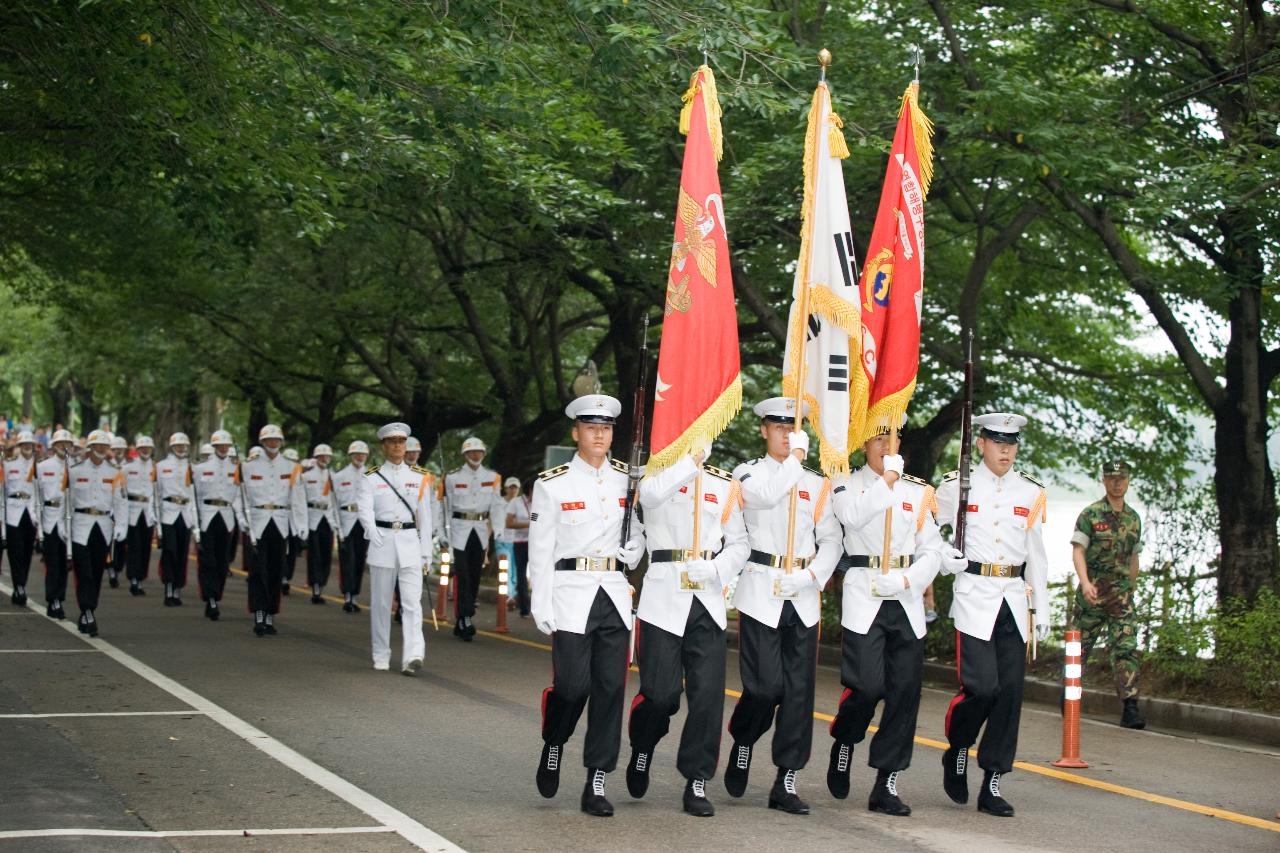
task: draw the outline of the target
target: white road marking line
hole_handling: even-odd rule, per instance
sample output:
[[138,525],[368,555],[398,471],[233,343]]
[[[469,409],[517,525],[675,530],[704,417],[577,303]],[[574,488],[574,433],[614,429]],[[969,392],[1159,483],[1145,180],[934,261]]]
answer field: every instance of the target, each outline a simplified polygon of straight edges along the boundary
[[0,616],[27,616],[32,615],[32,611],[27,610],[21,611],[0,611]]
[[228,829],[155,831],[141,830],[137,831],[125,830],[61,828],[53,829],[0,831],[0,839],[59,837],[103,837],[148,838],[200,837],[223,836],[248,837],[264,835],[327,835],[383,833],[396,832],[391,826],[362,827],[283,828],[279,829]]
[[195,717],[204,716],[203,712],[196,710],[170,710],[166,711],[136,711],[114,712],[84,712],[62,713],[0,713],[0,719],[31,719],[64,718],[124,717],[141,716],[182,716]]
[[0,654],[89,654],[102,652],[98,649],[0,649]]
[[[49,620],[146,680],[206,715],[253,746],[318,786],[337,796],[421,849],[433,853],[465,853],[464,850],[399,810],[337,775],[197,693],[184,686],[102,639],[79,635],[76,625],[56,620]],[[0,583],[0,592],[11,593],[7,584]],[[28,601],[28,607],[40,613],[35,605]]]

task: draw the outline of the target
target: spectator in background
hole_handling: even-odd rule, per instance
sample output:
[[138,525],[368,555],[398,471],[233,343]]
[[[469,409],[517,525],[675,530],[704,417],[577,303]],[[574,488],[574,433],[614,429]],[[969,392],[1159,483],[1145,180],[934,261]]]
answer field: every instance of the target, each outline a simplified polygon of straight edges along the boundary
[[528,548],[528,532],[530,517],[530,494],[532,490],[532,481],[522,489],[520,480],[510,476],[505,482],[505,493],[508,497],[505,508],[504,537],[511,547],[511,579],[517,589],[515,598],[519,608],[519,613],[522,618],[528,618],[530,611],[530,603],[527,574]]
[[47,454],[49,447],[49,439],[50,435],[48,423],[37,428],[34,434],[35,441],[39,447],[41,456]]

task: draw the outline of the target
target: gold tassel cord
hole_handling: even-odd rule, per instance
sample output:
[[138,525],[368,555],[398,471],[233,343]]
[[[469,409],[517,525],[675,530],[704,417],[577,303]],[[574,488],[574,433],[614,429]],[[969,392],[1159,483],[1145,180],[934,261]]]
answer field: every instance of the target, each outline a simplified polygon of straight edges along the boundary
[[650,456],[646,469],[646,476],[669,467],[696,447],[714,440],[729,424],[741,409],[742,397],[741,375],[735,377],[715,401],[677,438],[665,447]]
[[704,96],[703,102],[708,134],[717,163],[723,156],[722,110],[718,97],[718,93],[713,72],[709,66],[703,64],[691,76],[689,87],[682,97],[683,104],[679,121],[679,132],[686,136],[691,128],[693,103],[700,89]]
[[845,137],[842,131],[844,125],[842,120],[833,110],[829,115],[828,144],[831,155],[841,159],[849,158],[850,154]]

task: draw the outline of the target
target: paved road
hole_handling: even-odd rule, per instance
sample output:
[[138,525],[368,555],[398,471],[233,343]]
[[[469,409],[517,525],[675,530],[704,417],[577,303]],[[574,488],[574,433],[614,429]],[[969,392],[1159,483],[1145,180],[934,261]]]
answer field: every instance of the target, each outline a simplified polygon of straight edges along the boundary
[[[731,801],[718,781],[710,786],[718,817],[701,821],[680,813],[681,782],[674,768],[674,737],[659,747],[650,794],[640,802],[628,798],[620,771],[609,779],[617,817],[604,821],[579,814],[581,733],[569,745],[560,797],[540,799],[532,781],[540,745],[538,702],[550,675],[548,646],[527,620],[515,619],[509,636],[486,633],[468,645],[428,626],[427,666],[417,679],[370,669],[367,613],[346,615],[335,602],[315,607],[297,592],[288,598],[277,638],[253,637],[250,617],[234,605],[244,600],[244,581],[238,575],[229,584],[223,621],[208,623],[197,604],[164,609],[157,588],[146,599],[104,589],[101,640],[91,641],[27,608],[0,605],[0,850],[387,851],[460,848],[475,851],[663,851],[681,847],[721,850],[746,846],[944,851],[1280,850],[1280,755],[1246,745],[1119,729],[1110,723],[1086,721],[1082,740],[1092,769],[1061,774],[1046,763],[1059,754],[1060,721],[1055,709],[1028,707],[1024,712],[1019,768],[1003,786],[1019,817],[1003,821],[951,803],[941,791],[938,740],[948,694],[925,689],[914,765],[899,786],[916,813],[901,820],[864,811],[873,772],[855,760],[854,794],[838,803],[825,792],[826,720],[816,714],[814,760],[800,778],[801,792],[815,808],[811,817],[786,816],[763,807],[773,772],[760,759],[746,798]],[[840,686],[826,649],[817,692],[819,712],[832,711]],[[736,655],[730,652],[731,692],[736,683]]]

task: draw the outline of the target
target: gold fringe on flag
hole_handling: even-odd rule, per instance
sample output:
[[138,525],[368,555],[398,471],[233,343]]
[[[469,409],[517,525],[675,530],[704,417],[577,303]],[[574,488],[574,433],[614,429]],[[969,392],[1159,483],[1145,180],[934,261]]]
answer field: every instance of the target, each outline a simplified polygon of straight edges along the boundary
[[[691,76],[689,87],[682,97],[683,104],[679,121],[679,130],[682,135],[688,135],[692,118],[693,102],[701,85],[704,96],[704,113],[706,117],[708,133],[717,162],[721,160],[723,155],[723,140],[721,122],[722,109],[719,101],[714,75],[710,67],[702,64]],[[701,74],[701,84],[699,80]]]
[[933,125],[931,121],[923,112],[919,105],[919,82],[911,82],[903,95],[901,110],[909,112],[913,133],[914,143],[919,161],[921,188],[923,195],[927,197],[933,173],[933,150],[932,141]]
[[646,474],[663,470],[673,464],[693,449],[710,443],[725,430],[741,409],[742,399],[742,384],[739,373],[713,403],[676,439],[660,451],[649,457],[646,469]]
[[832,110],[829,115],[828,143],[831,155],[841,159],[849,158],[850,154],[845,137],[842,131],[844,121]]

